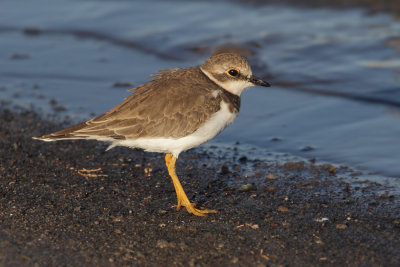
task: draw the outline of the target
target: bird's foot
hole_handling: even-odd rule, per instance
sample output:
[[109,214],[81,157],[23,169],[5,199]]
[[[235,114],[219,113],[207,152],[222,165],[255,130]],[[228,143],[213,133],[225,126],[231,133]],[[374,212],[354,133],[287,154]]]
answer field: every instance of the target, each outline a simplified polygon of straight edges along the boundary
[[183,188],[176,174],[175,169],[176,157],[171,154],[167,153],[165,157],[166,166],[167,166],[169,174],[170,175],[173,182],[177,197],[178,202],[177,205],[177,210],[179,210],[181,206],[184,206],[187,210],[188,212],[193,214],[197,216],[206,216],[207,213],[216,213],[216,211],[214,210],[206,210],[196,209],[195,207],[195,203],[191,203],[183,189]]
[[180,199],[178,201],[177,210],[179,210],[181,206],[184,206],[188,212],[193,214],[197,216],[205,216],[209,213],[216,213],[216,211],[214,210],[199,209],[195,208],[196,203],[192,203],[188,201],[184,201]]

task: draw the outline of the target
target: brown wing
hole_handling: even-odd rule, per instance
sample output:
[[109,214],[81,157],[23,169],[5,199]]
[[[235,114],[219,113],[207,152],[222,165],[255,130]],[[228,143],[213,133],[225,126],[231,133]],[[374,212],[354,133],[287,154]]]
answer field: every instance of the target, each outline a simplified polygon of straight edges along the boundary
[[212,96],[212,92],[220,89],[217,85],[208,79],[201,71],[198,67],[184,69],[176,69],[162,72],[151,81],[136,88],[134,93],[126,98],[123,102],[99,117],[61,131],[42,137],[44,139],[87,138],[93,136],[99,136],[110,137],[116,139],[134,139],[142,137],[170,137],[177,138],[185,136],[192,133],[210,118],[213,114],[219,110],[221,98],[220,96],[216,98]]

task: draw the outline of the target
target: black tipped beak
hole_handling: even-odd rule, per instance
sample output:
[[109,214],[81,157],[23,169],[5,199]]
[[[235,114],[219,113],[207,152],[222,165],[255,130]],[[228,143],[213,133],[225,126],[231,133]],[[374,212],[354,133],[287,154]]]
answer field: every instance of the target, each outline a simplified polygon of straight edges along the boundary
[[266,87],[270,87],[271,86],[268,82],[264,81],[261,79],[257,77],[252,75],[249,79],[249,82],[254,83],[252,84],[262,86]]

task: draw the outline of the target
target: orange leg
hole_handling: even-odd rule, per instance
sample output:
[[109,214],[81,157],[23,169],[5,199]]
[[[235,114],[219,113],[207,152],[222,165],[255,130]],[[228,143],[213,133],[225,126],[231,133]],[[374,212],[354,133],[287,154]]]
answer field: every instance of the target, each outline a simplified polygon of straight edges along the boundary
[[175,169],[176,157],[175,157],[171,154],[166,154],[165,159],[166,165],[168,169],[169,174],[172,179],[175,189],[177,196],[178,201],[177,206],[178,211],[182,205],[183,206],[187,209],[188,212],[198,216],[204,216],[208,213],[214,213],[217,211],[213,210],[203,210],[197,209],[195,208],[195,204],[190,202],[176,174]]

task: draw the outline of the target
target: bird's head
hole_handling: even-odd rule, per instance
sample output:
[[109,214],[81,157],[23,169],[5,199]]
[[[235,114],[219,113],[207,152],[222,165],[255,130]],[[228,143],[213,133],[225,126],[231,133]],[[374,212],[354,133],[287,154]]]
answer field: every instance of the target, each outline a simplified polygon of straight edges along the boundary
[[200,67],[202,71],[207,77],[220,86],[231,93],[239,96],[246,88],[257,85],[262,86],[268,87],[271,85],[269,83],[262,80],[263,79],[258,78],[253,75],[250,67],[246,59],[240,55],[228,53],[224,53],[215,55],[206,60]]

